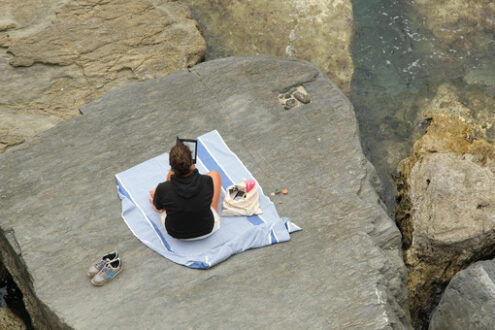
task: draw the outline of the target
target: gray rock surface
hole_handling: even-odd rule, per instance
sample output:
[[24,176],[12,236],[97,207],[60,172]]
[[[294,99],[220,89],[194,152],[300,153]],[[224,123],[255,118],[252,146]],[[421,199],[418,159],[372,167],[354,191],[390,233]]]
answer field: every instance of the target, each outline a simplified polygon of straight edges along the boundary
[[[0,235],[1,257],[26,295],[27,305],[38,328],[72,327],[77,329],[112,328],[220,328],[364,328],[369,329],[410,328],[406,308],[406,282],[400,247],[400,233],[386,213],[374,189],[377,184],[374,169],[363,155],[352,105],[326,75],[307,62],[267,57],[239,57],[212,61],[158,79],[119,87],[82,108],[83,115],[64,122],[0,156],[0,227],[7,233]],[[267,192],[283,186],[289,190],[289,195],[273,197],[280,214],[291,218],[304,230],[294,234],[290,242],[245,252],[205,271],[192,270],[169,261],[146,247],[134,237],[120,216],[120,202],[116,192],[114,174],[168,150],[177,135],[198,136],[216,128],[231,148],[243,161]],[[108,285],[98,288],[91,286],[85,271],[97,256],[115,248],[119,249],[125,270]],[[303,86],[311,97],[311,102],[285,111],[277,96],[295,86]]]
[[[409,178],[410,190],[410,197],[413,204],[414,221],[413,219],[414,233],[410,254],[414,254],[411,250],[424,248],[431,245],[446,247],[460,245],[460,250],[474,250],[480,248],[479,244],[493,245],[495,242],[489,240],[495,228],[495,192],[493,188],[495,184],[495,176],[489,168],[480,166],[472,161],[473,156],[469,154],[464,155],[457,155],[453,153],[436,153],[424,157],[421,162],[416,163]],[[430,248],[417,253],[424,254],[432,250]]]
[[430,324],[430,329],[434,330],[439,329],[458,330],[469,329],[495,329],[495,261],[481,261],[474,264],[455,275],[447,287],[438,306],[433,313]]
[[426,156],[415,165],[408,180],[410,187],[409,195],[412,205],[411,210],[412,214],[410,231],[412,232],[411,243],[405,253],[405,261],[410,270],[409,279],[410,306],[415,306],[417,310],[426,309],[434,303],[438,288],[447,283],[460,270],[464,269],[471,263],[493,253],[495,244],[495,176],[489,168],[481,166],[473,162],[474,155],[467,154],[463,156],[452,153],[435,153]]

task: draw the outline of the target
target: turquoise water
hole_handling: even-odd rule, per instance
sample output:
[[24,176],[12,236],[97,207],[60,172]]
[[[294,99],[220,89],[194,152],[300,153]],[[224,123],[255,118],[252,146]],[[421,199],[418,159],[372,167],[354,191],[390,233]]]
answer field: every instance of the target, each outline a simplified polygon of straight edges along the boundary
[[[448,0],[436,1],[414,0],[351,0],[355,33],[352,43],[352,54],[355,70],[352,80],[350,98],[355,107],[360,128],[362,145],[366,155],[375,166],[384,186],[382,196],[392,216],[395,206],[395,186],[393,177],[398,175],[396,169],[400,160],[407,157],[414,141],[420,137],[428,126],[428,122],[417,118],[421,108],[419,100],[427,100],[433,98],[439,84],[450,83],[463,91],[478,92],[495,98],[495,44],[494,31],[489,31],[493,18],[489,10],[484,11],[483,6],[490,7],[490,0]],[[232,7],[222,11],[219,2],[207,7],[201,1],[187,0],[197,21],[201,24],[208,47],[206,60],[239,54],[234,50],[238,48],[249,52],[259,48],[268,54],[277,54],[276,49],[266,49],[267,40],[249,35],[245,37],[225,38],[230,31],[222,31],[216,28],[227,19],[223,15],[231,14]],[[474,18],[461,14],[459,22],[445,24],[446,28],[441,30],[442,41],[436,37],[424,13],[436,14],[455,1],[459,1],[450,10],[455,14],[456,8],[469,4]],[[237,10],[245,10],[244,15],[251,15],[262,9],[266,3],[261,0],[255,5],[236,6]],[[426,12],[418,13],[422,2],[427,4]],[[287,9],[287,2],[277,1],[283,8]],[[266,10],[273,10],[278,7],[271,3]],[[329,55],[334,46],[329,39]],[[268,39],[273,36],[274,31],[267,31]],[[443,41],[451,37],[456,41],[449,43]],[[297,9],[299,1],[289,3]],[[480,20],[485,29],[480,28],[476,20]],[[474,112],[487,110],[473,107]],[[466,105],[473,100],[465,97]],[[258,17],[253,17],[251,22],[257,22]],[[428,15],[432,17],[446,17],[441,15]],[[446,18],[457,17],[449,14]],[[480,80],[481,84],[472,84]],[[271,29],[268,23],[265,28]],[[471,85],[467,86],[467,79]]]
[[[360,0],[352,0],[356,33],[352,45],[352,54],[355,67],[350,98],[355,107],[361,133],[361,141],[366,154],[376,168],[386,189],[382,196],[391,212],[395,205],[395,188],[393,177],[398,175],[396,170],[399,160],[408,156],[413,143],[424,131],[427,124],[417,119],[420,108],[414,102],[421,98],[428,99],[433,97],[439,84],[448,82],[463,90],[476,91],[495,98],[495,89],[491,73],[495,76],[495,31],[483,31],[482,39],[486,44],[483,50],[469,49],[467,39],[477,37],[462,30],[463,24],[445,31],[446,34],[452,33],[459,37],[457,42],[446,48],[427,26],[427,18],[417,12],[415,1],[409,0],[382,0],[378,1]],[[477,78],[481,83],[468,86],[466,82],[466,75]],[[479,111],[489,111],[493,113],[495,109],[479,109]],[[477,111],[474,105],[471,110]]]

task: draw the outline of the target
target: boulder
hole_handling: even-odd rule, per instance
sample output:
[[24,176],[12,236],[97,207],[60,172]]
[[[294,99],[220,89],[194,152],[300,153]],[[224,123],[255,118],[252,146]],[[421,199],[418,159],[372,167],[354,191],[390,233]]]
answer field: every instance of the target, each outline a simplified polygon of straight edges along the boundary
[[27,139],[32,137],[42,131],[51,128],[63,120],[58,117],[40,112],[30,114],[22,112],[18,112],[6,109],[0,112],[0,153],[4,152],[9,147],[22,143]]
[[400,177],[398,181],[398,206],[396,212],[396,220],[402,232],[405,252],[405,260],[409,274],[410,311],[417,327],[424,326],[428,321],[430,313],[444,287],[456,272],[467,267],[471,263],[492,253],[494,244],[495,198],[493,191],[495,167],[495,146],[489,136],[491,124],[489,120],[488,112],[478,114],[477,118],[473,118],[471,108],[476,104],[469,102],[462,102],[455,87],[448,85],[442,85],[434,98],[422,104],[422,118],[428,126],[425,134],[416,141],[410,156],[399,164]]
[[411,217],[407,226],[407,239],[408,247],[405,253],[405,262],[409,269],[409,282],[410,306],[414,306],[412,311],[413,317],[421,317],[433,307],[438,294],[438,289],[446,285],[455,273],[465,268],[471,263],[494,252],[495,239],[495,175],[490,169],[474,163],[470,154],[462,155],[451,153],[435,153],[426,156],[414,166],[408,179]]
[[[78,115],[80,106],[98,97],[111,89],[129,82],[154,78],[190,67],[202,60],[206,50],[206,45],[187,7],[178,2],[167,2],[155,5],[147,0],[83,0],[75,2],[66,0],[26,1],[5,0],[0,3],[0,48],[0,101],[0,113],[8,113],[9,121],[0,120],[0,152],[8,146],[18,143],[57,123],[62,119],[67,119]],[[31,124],[39,121],[39,127]]]
[[[0,156],[0,251],[2,259],[22,291],[35,327],[90,329],[99,328],[210,328],[221,329],[244,328],[388,328],[409,329],[405,268],[401,258],[400,233],[384,209],[374,189],[377,184],[374,169],[362,153],[356,120],[351,103],[326,75],[307,62],[269,57],[257,56],[213,60],[161,78],[119,87],[81,108],[83,115],[64,122]],[[168,150],[177,135],[195,137],[217,128],[229,146],[246,165],[267,193],[283,186],[291,193],[272,197],[280,215],[289,217],[304,230],[292,235],[291,241],[235,255],[211,269],[199,271],[175,264],[155,253],[135,238],[120,216],[121,204],[116,191],[114,175]],[[117,248],[125,267],[120,275],[103,287],[93,287],[85,273],[96,257]],[[309,101],[286,111],[280,103],[279,95],[302,85]]]
[[462,329],[491,329],[495,328],[495,260],[478,262],[461,271],[454,276],[445,290],[438,307],[433,311],[429,329],[433,330],[440,329],[464,330]]
[[259,55],[257,54],[295,57],[310,61],[322,70],[346,93],[350,93],[350,87],[354,68],[351,51],[351,44],[354,32],[352,4],[350,0],[281,1],[265,1],[261,0],[243,1],[217,0],[218,1],[184,0],[191,8],[195,17],[201,25],[208,44],[208,58],[215,58],[236,55]]

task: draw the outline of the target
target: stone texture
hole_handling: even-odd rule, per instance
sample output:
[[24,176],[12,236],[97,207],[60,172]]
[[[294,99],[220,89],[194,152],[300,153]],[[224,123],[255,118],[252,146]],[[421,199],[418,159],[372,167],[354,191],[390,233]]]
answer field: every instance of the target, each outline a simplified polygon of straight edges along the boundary
[[[403,177],[407,178],[411,170],[417,161],[421,160],[424,155],[435,153],[444,153],[453,152],[459,154],[469,153],[475,156],[474,161],[482,165],[493,168],[491,161],[495,160],[495,151],[494,140],[491,136],[491,131],[495,123],[495,114],[493,110],[495,100],[479,91],[468,89],[464,92],[449,84],[443,84],[438,87],[436,95],[431,99],[422,98],[416,102],[415,106],[421,109],[415,124],[419,129],[414,133],[418,138],[409,157],[403,160],[399,165],[399,169]],[[427,126],[426,133],[422,136],[418,133],[423,130],[422,126]]]
[[449,0],[441,1],[417,0],[414,4],[419,13],[425,16],[427,26],[431,29],[433,33],[443,44],[446,49],[454,47],[462,51],[466,51],[477,52],[485,50],[490,44],[493,39],[493,31],[495,28],[495,3],[490,0]]
[[[399,231],[386,213],[374,189],[377,184],[374,169],[362,153],[356,121],[351,104],[326,75],[307,62],[258,56],[210,61],[181,72],[153,80],[117,88],[82,108],[83,115],[64,122],[0,156],[0,198],[0,227],[11,234],[0,238],[6,266],[26,291],[27,306],[33,317],[33,324],[90,329],[97,327],[134,328],[298,328],[410,328],[405,306],[407,297],[405,271],[401,256]],[[153,252],[135,238],[120,217],[121,209],[113,175],[169,149],[177,135],[197,136],[216,128],[230,147],[243,161],[267,192],[283,186],[291,192],[287,195],[273,197],[280,214],[291,218],[305,229],[292,235],[290,242],[245,252],[205,271],[193,270],[173,263]],[[85,271],[97,255],[118,248],[125,268],[114,281],[100,288],[91,287]],[[312,97],[311,101],[287,112],[279,102],[278,95],[301,84]],[[57,317],[46,322],[44,315]],[[283,198],[283,204],[278,204],[276,198]]]
[[[456,272],[466,267],[471,263],[490,254],[494,247],[492,225],[495,215],[493,190],[495,167],[495,146],[490,136],[490,131],[493,124],[493,112],[489,111],[492,99],[468,90],[462,94],[452,85],[441,85],[433,99],[420,103],[422,120],[428,125],[427,132],[416,141],[409,157],[399,164],[400,177],[398,181],[398,206],[396,212],[396,219],[403,235],[403,243],[406,250],[405,259],[409,274],[410,309],[417,326],[428,321],[430,311],[437,301],[438,295]],[[482,109],[486,111],[476,112],[472,109]]]
[[443,295],[438,306],[433,313],[430,325],[430,329],[434,330],[441,329],[457,330],[470,329],[491,329],[495,328],[495,262],[493,261],[483,261],[475,263],[468,268],[456,274],[450,282]]
[[201,25],[208,44],[208,57],[213,58],[236,55],[259,55],[257,54],[295,57],[310,61],[326,73],[346,93],[350,93],[350,84],[354,69],[351,51],[351,44],[354,31],[352,5],[351,0],[321,0],[303,1],[299,0],[281,1],[269,1],[259,0],[243,1],[217,0],[213,1],[191,0],[184,0],[191,8],[195,17]]
[[405,236],[408,247],[405,253],[405,261],[409,271],[409,284],[410,306],[413,306],[413,317],[425,313],[434,305],[438,289],[447,284],[455,273],[467,267],[470,263],[495,252],[495,176],[490,169],[478,165],[471,161],[472,156],[468,154],[463,156],[452,153],[436,153],[424,156],[421,161],[416,163],[408,179],[411,217]]
[[[192,66],[204,57],[206,45],[187,7],[179,2],[165,1],[155,5],[148,0],[83,0],[73,1],[61,0],[27,1],[5,0],[0,3],[0,48],[0,82],[0,113],[8,113],[10,121],[0,121],[0,153],[3,145],[10,146],[34,135],[45,128],[53,126],[61,120],[79,115],[79,107],[116,87],[129,82],[154,78]],[[39,127],[33,127],[32,122],[40,122]],[[13,119],[18,124],[11,124]]]
[[0,330],[22,330],[26,329],[26,327],[20,318],[15,315],[10,309],[4,307],[0,307]]
[[478,244],[494,245],[489,239],[495,228],[495,191],[493,187],[495,183],[495,175],[488,168],[479,166],[471,161],[471,155],[467,154],[463,156],[450,153],[438,153],[425,156],[421,162],[416,164],[409,177],[410,197],[413,205],[414,219],[414,238],[408,254],[415,254],[414,249],[422,245],[435,245],[447,247],[461,245],[463,250],[468,250],[479,248]]

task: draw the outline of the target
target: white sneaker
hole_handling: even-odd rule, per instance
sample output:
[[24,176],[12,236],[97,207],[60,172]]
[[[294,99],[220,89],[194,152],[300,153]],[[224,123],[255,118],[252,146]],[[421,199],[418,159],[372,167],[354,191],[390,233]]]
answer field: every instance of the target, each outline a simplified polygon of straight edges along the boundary
[[91,266],[88,271],[88,276],[91,277],[95,276],[98,272],[102,270],[105,265],[109,262],[119,257],[117,251],[113,251],[105,255]]
[[118,258],[117,258],[105,264],[105,266],[92,278],[91,283],[96,286],[101,286],[115,277],[121,272],[122,268],[122,264],[120,259]]

